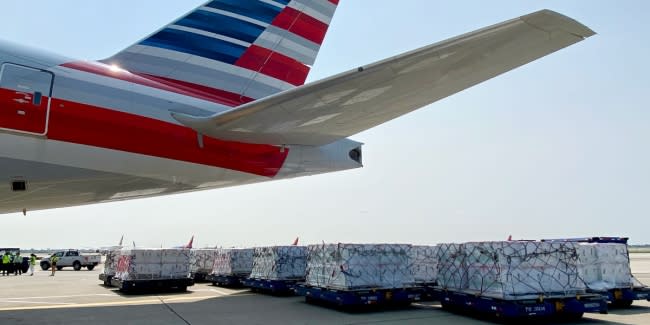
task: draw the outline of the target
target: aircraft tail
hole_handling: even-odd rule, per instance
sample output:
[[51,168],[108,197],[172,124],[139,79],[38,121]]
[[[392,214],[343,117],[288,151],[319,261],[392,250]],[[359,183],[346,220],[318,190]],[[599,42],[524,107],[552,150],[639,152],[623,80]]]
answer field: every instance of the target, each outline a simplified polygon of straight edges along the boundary
[[236,106],[304,84],[308,73],[315,60],[338,4],[338,0],[214,0],[206,3],[142,40],[102,62],[111,64],[165,84],[202,93],[204,97],[228,106]]

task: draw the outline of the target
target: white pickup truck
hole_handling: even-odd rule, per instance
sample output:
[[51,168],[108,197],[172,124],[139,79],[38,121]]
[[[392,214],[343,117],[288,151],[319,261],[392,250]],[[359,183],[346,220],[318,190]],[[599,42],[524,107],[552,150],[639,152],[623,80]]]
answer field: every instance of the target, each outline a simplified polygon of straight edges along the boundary
[[[101,262],[101,254],[82,254],[75,250],[68,250],[66,251],[60,251],[53,254],[59,257],[57,264],[56,263],[57,270],[61,270],[64,267],[68,267],[72,266],[75,271],[79,271],[82,267],[86,267],[89,270],[93,270],[95,266]],[[40,264],[42,270],[48,270],[51,266],[51,257],[41,259]]]

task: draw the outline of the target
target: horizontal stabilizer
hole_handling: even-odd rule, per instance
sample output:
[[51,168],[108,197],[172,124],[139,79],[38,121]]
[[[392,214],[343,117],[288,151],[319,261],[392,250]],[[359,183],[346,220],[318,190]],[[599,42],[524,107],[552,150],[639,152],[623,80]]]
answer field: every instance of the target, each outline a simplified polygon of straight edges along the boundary
[[286,145],[323,145],[368,129],[427,105],[573,44],[595,34],[592,30],[572,19],[552,11],[543,10],[463,35],[316,82],[276,94],[210,117],[198,117],[172,113],[175,119],[202,134],[220,139],[251,143]]

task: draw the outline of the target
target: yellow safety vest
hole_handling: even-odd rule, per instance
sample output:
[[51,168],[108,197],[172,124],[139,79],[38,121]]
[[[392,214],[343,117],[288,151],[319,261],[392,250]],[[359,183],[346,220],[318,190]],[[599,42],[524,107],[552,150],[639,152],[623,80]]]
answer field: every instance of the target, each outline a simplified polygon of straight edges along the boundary
[[36,263],[36,258],[33,256],[31,256],[30,259],[30,265],[35,265]]
[[53,256],[51,259],[52,263],[57,263],[59,259],[59,257],[57,256]]
[[2,264],[9,264],[10,262],[10,256],[8,255],[3,255],[2,260]]

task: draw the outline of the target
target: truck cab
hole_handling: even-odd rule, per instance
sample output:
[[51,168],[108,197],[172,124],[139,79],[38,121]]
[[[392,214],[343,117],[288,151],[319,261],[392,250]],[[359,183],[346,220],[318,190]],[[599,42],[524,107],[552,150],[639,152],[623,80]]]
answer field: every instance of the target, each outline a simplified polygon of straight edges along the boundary
[[[99,254],[82,254],[77,250],[68,250],[66,251],[59,251],[51,255],[59,258],[56,264],[57,270],[61,270],[65,267],[73,267],[74,271],[79,271],[82,267],[86,267],[89,270],[93,270],[95,266],[100,263],[101,257]],[[50,256],[41,260],[40,265],[43,270],[48,270],[52,265]]]

